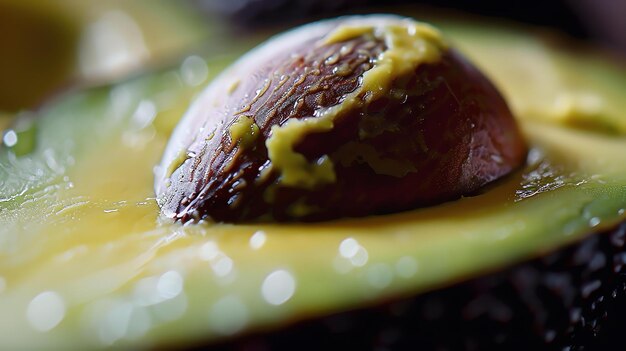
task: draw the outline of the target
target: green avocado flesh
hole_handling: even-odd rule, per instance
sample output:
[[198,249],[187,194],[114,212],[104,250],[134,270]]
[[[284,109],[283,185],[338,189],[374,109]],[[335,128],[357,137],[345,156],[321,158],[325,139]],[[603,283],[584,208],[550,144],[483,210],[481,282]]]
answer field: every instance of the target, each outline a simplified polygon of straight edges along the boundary
[[0,0],[0,47],[3,53],[0,57],[0,76],[5,84],[0,85],[0,131],[4,126],[3,111],[15,112],[40,103],[75,81],[94,83],[110,82],[129,72],[165,59],[191,47],[201,41],[208,42],[215,40],[210,31],[211,25],[201,26],[201,17],[190,10],[163,0],[138,0],[134,1],[112,0],[107,2],[66,0],[43,2],[36,0]]
[[[487,188],[480,194],[433,207],[390,215],[308,224],[225,225],[204,223],[184,226],[161,221],[153,190],[153,172],[171,131],[200,88],[184,84],[180,69],[146,75],[118,85],[73,93],[14,123],[17,139],[7,141],[7,130],[0,153],[0,349],[30,348],[91,349],[114,347],[139,349],[163,345],[206,343],[246,332],[276,328],[295,321],[428,291],[502,268],[555,250],[626,219],[626,99],[626,74],[597,57],[558,51],[535,37],[510,29],[435,22],[450,39],[493,79],[506,96],[519,119],[531,149],[525,168]],[[231,57],[206,61],[210,79],[235,58]]]

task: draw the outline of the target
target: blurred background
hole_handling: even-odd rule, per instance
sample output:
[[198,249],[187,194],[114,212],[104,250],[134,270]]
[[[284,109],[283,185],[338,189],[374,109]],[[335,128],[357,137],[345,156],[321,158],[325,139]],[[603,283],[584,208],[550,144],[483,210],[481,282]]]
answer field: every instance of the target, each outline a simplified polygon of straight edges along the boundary
[[58,0],[54,1],[24,0],[0,0],[0,82],[0,130],[10,122],[8,116],[21,110],[33,108],[57,93],[78,86],[107,84],[147,70],[172,64],[189,54],[196,53],[206,56],[226,54],[250,45],[284,28],[316,19],[344,14],[375,12],[394,12],[398,9],[410,8],[411,13],[420,14],[454,16],[463,18],[476,15],[531,24],[556,30],[572,37],[588,41],[622,55],[626,55],[626,0],[482,1],[459,0],[419,1],[394,0],[390,1],[360,0],[202,0],[168,1],[161,0],[105,1]]

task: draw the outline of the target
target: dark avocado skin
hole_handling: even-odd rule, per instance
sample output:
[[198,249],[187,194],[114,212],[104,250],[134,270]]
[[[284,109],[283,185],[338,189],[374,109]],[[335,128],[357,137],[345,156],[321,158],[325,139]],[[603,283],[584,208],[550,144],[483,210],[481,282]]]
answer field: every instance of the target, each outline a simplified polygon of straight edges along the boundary
[[542,257],[521,263],[507,269],[420,295],[384,303],[375,307],[359,309],[297,323],[281,330],[255,334],[226,341],[218,345],[194,345],[186,350],[376,350],[495,350],[611,350],[622,341],[626,317],[626,221],[613,229],[591,235],[579,242]]

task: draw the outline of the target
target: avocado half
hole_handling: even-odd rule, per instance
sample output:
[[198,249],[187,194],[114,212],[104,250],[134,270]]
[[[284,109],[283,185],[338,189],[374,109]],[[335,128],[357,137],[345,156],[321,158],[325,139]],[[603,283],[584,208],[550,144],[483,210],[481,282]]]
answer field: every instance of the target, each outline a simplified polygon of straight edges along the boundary
[[[16,121],[22,133],[0,151],[0,349],[67,349],[196,347],[310,349],[350,347],[414,348],[416,344],[436,348],[478,348],[504,344],[514,348],[556,346],[585,346],[615,323],[624,307],[624,221],[626,217],[626,101],[622,96],[626,86],[626,73],[597,54],[555,48],[523,29],[434,21],[499,86],[518,118],[531,148],[525,168],[474,196],[436,206],[397,214],[305,224],[228,225],[204,223],[186,226],[159,221],[152,188],[154,167],[173,128],[200,87],[181,78],[189,59],[176,69],[148,74],[118,85],[73,92]],[[236,57],[205,60],[193,57],[194,68],[205,65],[210,79]]]

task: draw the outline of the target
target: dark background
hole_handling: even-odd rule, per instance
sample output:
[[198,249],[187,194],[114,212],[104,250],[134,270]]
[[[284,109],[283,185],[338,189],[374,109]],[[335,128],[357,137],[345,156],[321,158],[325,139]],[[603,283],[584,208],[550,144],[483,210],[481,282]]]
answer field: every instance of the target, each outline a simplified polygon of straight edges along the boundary
[[261,0],[198,0],[198,4],[210,11],[215,11],[231,19],[233,23],[246,28],[262,27],[278,23],[312,19],[366,10],[370,8],[400,4],[405,5],[415,4],[443,9],[451,9],[484,16],[510,19],[516,21],[553,28],[574,37],[592,41],[626,55],[626,0],[550,0],[502,1],[436,0],[415,1],[399,0],[384,1],[366,0]]

